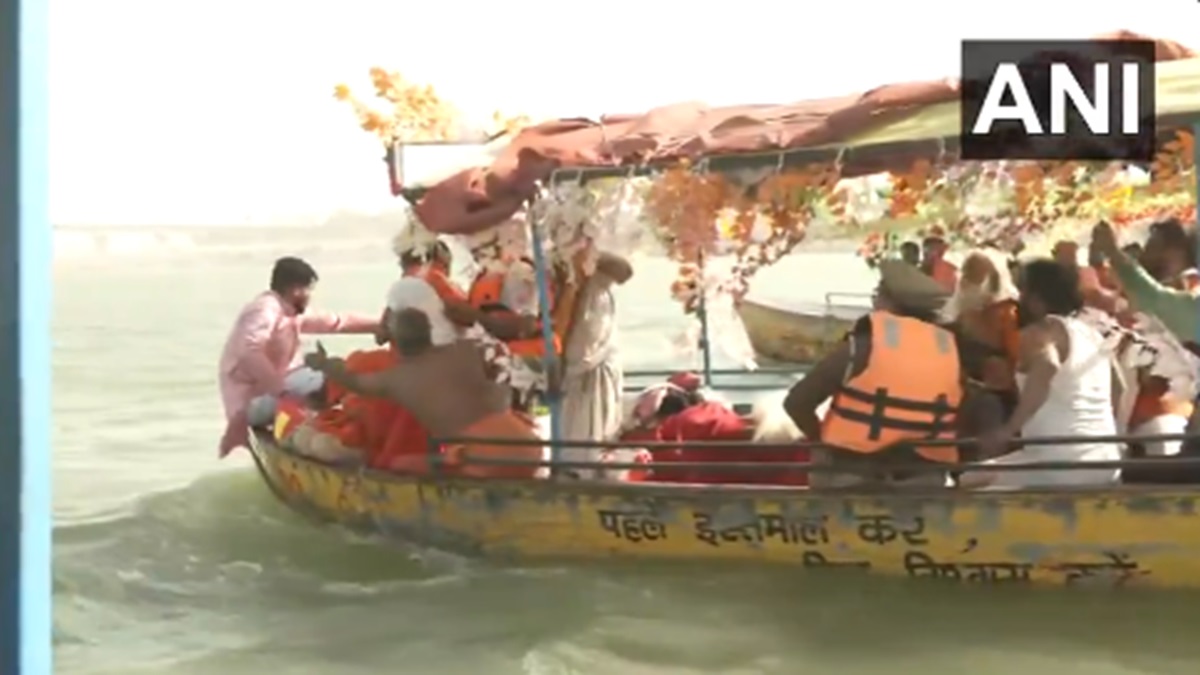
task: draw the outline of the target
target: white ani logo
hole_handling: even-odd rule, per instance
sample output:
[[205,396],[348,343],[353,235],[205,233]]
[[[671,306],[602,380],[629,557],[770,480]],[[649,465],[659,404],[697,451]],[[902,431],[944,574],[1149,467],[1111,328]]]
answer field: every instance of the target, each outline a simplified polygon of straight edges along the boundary
[[[1094,100],[1089,98],[1083,87],[1066,64],[1050,64],[1050,135],[1062,135],[1066,133],[1066,106],[1068,100],[1094,135],[1112,134],[1110,116],[1110,64],[1097,62],[1094,66]],[[997,67],[972,130],[972,134],[981,135],[989,134],[995,121],[1012,120],[1021,122],[1027,134],[1040,135],[1045,133],[1030,95],[1016,64],[1004,63]],[[1135,62],[1122,63],[1121,134],[1138,135],[1140,118],[1138,81],[1139,64]],[[1014,103],[1008,106],[1002,103],[1005,92],[1011,92]]]

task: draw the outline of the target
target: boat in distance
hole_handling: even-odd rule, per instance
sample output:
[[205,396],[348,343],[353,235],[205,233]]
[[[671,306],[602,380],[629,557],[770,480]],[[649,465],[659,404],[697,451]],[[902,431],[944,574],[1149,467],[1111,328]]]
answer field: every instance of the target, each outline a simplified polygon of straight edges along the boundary
[[799,364],[812,364],[841,340],[857,319],[869,312],[870,308],[865,299],[859,299],[859,294],[845,294],[855,301],[831,302],[838,294],[831,294],[825,303],[788,303],[786,308],[772,303],[743,299],[737,304],[737,312],[744,325],[752,346],[757,354],[776,361]]

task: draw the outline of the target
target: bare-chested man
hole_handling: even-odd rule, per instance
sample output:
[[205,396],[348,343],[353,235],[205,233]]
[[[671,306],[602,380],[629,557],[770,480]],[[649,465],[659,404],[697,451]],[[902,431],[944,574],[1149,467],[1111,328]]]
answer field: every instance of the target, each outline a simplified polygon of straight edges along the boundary
[[328,357],[322,348],[306,357],[306,365],[322,372],[331,380],[361,395],[387,398],[406,408],[427,428],[433,437],[477,437],[483,439],[508,439],[529,440],[529,445],[495,445],[484,440],[444,448],[449,468],[463,476],[477,477],[532,478],[538,466],[502,466],[465,463],[465,457],[541,460],[545,442],[535,432],[531,423],[510,410],[510,387],[497,381],[479,343],[468,339],[458,340],[442,345],[434,345],[430,317],[420,309],[409,307],[392,311],[389,329],[400,358],[395,366],[377,373],[356,374],[347,371],[343,359]]

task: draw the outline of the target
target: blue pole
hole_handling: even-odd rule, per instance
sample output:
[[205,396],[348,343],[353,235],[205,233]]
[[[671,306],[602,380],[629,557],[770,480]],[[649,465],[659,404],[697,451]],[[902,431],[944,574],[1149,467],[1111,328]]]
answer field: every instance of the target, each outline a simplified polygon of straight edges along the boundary
[[[1200,226],[1200,144],[1195,142],[1200,140],[1200,122],[1195,122],[1192,126],[1194,153],[1193,177],[1196,183],[1197,193],[1197,201],[1196,205],[1197,225]],[[1196,330],[1195,341],[1200,345],[1200,325],[1198,325]],[[1200,265],[1200,248],[1197,249],[1196,254],[1197,265]]]
[[5,165],[0,196],[3,219],[0,229],[0,309],[4,313],[0,334],[0,512],[0,579],[3,616],[0,625],[0,673],[7,675],[47,675],[52,672],[51,623],[50,385],[51,229],[48,220],[48,0],[3,0],[4,14],[3,107],[3,139],[0,144]]
[[704,386],[712,387],[713,374],[711,354],[711,344],[709,334],[709,325],[706,304],[706,292],[704,283],[705,275],[705,258],[702,252],[698,258],[700,278],[699,291],[699,299],[697,307],[697,316],[700,323],[701,333],[698,345],[701,349]]
[[[547,375],[558,374],[554,381],[560,381],[562,373],[558,373],[559,359],[554,342],[549,284],[549,273],[543,245],[541,226],[535,219],[531,219],[530,227],[539,303],[539,313],[545,350],[544,365]],[[557,441],[562,440],[561,397],[560,386],[549,387],[547,398],[551,420],[551,441],[552,461],[556,462],[560,460],[561,448]]]

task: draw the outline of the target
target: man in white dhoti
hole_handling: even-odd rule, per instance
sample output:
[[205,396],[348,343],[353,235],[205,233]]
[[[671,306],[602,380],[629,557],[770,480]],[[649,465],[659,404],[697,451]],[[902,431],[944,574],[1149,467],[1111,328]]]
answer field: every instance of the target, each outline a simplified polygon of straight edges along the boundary
[[[567,331],[564,348],[562,388],[563,404],[563,436],[570,440],[611,440],[620,432],[622,412],[621,401],[623,381],[619,357],[618,335],[613,287],[627,282],[633,275],[632,267],[624,258],[608,253],[600,253],[594,273],[585,279],[576,302],[574,317]],[[600,449],[564,449],[563,458],[572,461],[599,461]],[[580,478],[596,477],[595,471],[578,471]]]

